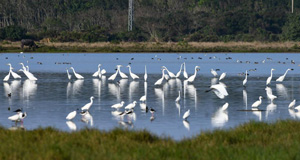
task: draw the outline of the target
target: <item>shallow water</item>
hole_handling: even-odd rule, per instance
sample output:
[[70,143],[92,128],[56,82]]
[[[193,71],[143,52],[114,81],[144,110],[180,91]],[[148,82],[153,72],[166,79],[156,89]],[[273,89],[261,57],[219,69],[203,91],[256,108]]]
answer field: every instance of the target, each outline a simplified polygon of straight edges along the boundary
[[[251,120],[273,122],[279,119],[296,119],[300,118],[297,110],[289,110],[287,106],[294,99],[298,100],[300,72],[299,68],[299,54],[177,54],[81,54],[19,54],[0,54],[0,75],[2,79],[9,73],[7,63],[12,63],[15,72],[22,67],[18,63],[22,62],[30,67],[30,71],[39,79],[35,82],[26,80],[25,75],[18,73],[22,76],[21,80],[11,80],[0,85],[0,90],[3,94],[0,98],[0,124],[8,128],[19,126],[29,129],[51,126],[66,131],[73,130],[75,125],[77,130],[87,127],[109,130],[118,127],[133,129],[146,129],[158,135],[169,136],[177,140],[199,134],[203,131],[231,128]],[[113,115],[111,105],[125,100],[125,105],[138,100],[147,90],[147,106],[155,109],[154,120],[150,121],[151,113],[142,111],[139,102],[135,108],[134,116],[121,118]],[[161,87],[156,87],[152,84],[161,77],[161,66],[165,66],[176,75],[182,62],[186,62],[186,67],[189,75],[193,74],[195,65],[201,66],[194,84],[186,84],[182,75],[179,79],[172,79],[167,82],[165,81]],[[220,69],[217,73],[227,72],[227,76],[222,82],[226,84],[229,95],[224,99],[220,99],[212,92],[206,93],[212,82],[211,68]],[[132,71],[140,76],[140,80],[134,82],[131,78],[122,80],[118,77],[115,82],[111,82],[106,79],[115,71],[115,65],[120,64],[125,66],[131,62]],[[72,122],[68,122],[64,119],[68,113],[81,107],[90,101],[90,95],[95,97],[93,105],[90,110],[91,117],[87,117],[88,121],[82,121],[82,116],[78,114]],[[11,122],[6,118],[14,114],[12,111],[22,107],[28,114],[23,124]],[[270,73],[270,68],[275,68],[273,81],[269,87],[278,98],[272,103],[267,99],[266,90],[266,80]],[[75,68],[76,72],[81,74],[86,78],[83,80],[67,80],[66,69],[72,66]],[[252,103],[256,101],[260,95],[264,97],[262,104],[259,108],[266,111],[245,112],[237,110],[251,110]],[[96,71],[99,62],[108,73],[101,79],[91,77],[92,73]],[[240,73],[256,68],[256,72],[250,70],[246,89],[241,85],[244,78]],[[294,68],[287,75],[283,83],[276,83],[275,79],[284,73],[287,68]],[[187,122],[182,120],[183,113],[189,109],[192,110]],[[148,81],[145,85],[143,78],[144,65],[147,65]],[[230,104],[227,110],[223,112],[218,109],[227,102]],[[178,90],[182,91],[180,104],[176,104],[175,100],[178,95]],[[128,68],[124,67],[120,69],[129,76]],[[11,98],[6,97],[8,93],[13,93]],[[295,65],[290,61],[295,60]]]

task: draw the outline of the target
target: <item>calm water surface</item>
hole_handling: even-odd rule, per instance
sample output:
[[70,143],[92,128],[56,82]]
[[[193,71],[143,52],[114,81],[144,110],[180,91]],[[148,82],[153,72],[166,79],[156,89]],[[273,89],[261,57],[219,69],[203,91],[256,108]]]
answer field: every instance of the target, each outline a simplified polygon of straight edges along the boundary
[[[296,110],[289,110],[287,106],[294,99],[299,100],[300,83],[299,54],[186,54],[74,54],[19,54],[0,54],[0,76],[2,80],[8,73],[9,68],[6,64],[11,62],[15,72],[22,67],[18,63],[22,62],[30,67],[30,71],[39,79],[35,82],[26,80],[25,75],[21,72],[22,80],[11,80],[0,85],[0,103],[0,125],[9,128],[17,126],[29,129],[51,126],[66,131],[71,131],[76,126],[77,130],[88,127],[104,130],[108,130],[118,127],[132,129],[145,129],[158,135],[169,136],[177,140],[190,137],[209,130],[231,128],[252,120],[258,121],[273,122],[279,119],[299,119],[300,115]],[[151,121],[151,113],[141,110],[139,102],[135,107],[134,116],[121,118],[113,115],[115,110],[110,106],[124,100],[126,105],[134,101],[138,101],[147,91],[147,106],[155,109],[154,120]],[[164,82],[162,86],[156,88],[154,84],[161,76],[161,66],[165,66],[172,72],[176,74],[183,62],[186,62],[186,68],[189,75],[193,74],[195,65],[199,65],[201,68],[193,84],[187,84],[182,76],[178,79],[173,79]],[[219,74],[226,71],[227,75],[222,82],[226,84],[229,95],[224,99],[220,99],[212,92],[206,93],[214,79],[210,72],[210,68],[220,69]],[[119,76],[114,83],[106,80],[115,70],[115,65],[120,64],[125,66],[131,63],[132,71],[140,76],[140,80],[134,81],[130,78],[121,80]],[[91,117],[83,119],[79,113],[73,122],[68,122],[64,119],[68,113],[88,103],[91,96],[95,97],[93,105],[90,110]],[[28,114],[23,124],[11,122],[6,118],[14,114],[12,110],[22,107]],[[265,83],[271,68],[275,68],[273,79],[269,87],[278,98],[272,103],[267,99]],[[66,69],[72,66],[75,68],[76,72],[81,74],[86,78],[83,80],[67,80]],[[246,112],[237,110],[251,110],[252,103],[256,101],[260,95],[264,97],[262,104],[259,108],[266,111]],[[99,79],[91,76],[96,70],[99,63],[107,70],[106,77]],[[287,68],[294,68],[287,75],[284,83],[276,83],[275,79],[284,73]],[[247,70],[255,70],[249,72],[247,87],[241,86],[244,76],[240,75]],[[192,110],[188,122],[182,120],[183,113],[189,109]],[[148,77],[148,82],[143,82],[144,65],[147,65]],[[178,95],[178,90],[182,91],[182,101],[176,105],[175,100]],[[227,111],[223,112],[218,109],[226,102],[230,103]],[[128,68],[122,66],[121,70],[129,76]],[[12,93],[12,98],[7,98],[7,93]],[[295,60],[295,64],[290,62]],[[10,105],[11,110],[7,110]]]

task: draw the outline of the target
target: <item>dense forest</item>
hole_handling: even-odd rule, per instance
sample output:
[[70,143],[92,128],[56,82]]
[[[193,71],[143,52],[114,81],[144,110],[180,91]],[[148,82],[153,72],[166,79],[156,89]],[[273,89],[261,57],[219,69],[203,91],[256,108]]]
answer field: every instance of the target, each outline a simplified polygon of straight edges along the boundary
[[25,38],[31,38],[37,40],[47,39],[52,41],[63,42],[77,41],[82,42],[95,42],[108,41],[112,42],[129,41],[137,41],[176,42],[181,41],[210,42],[221,41],[225,42],[230,41],[300,41],[300,2],[295,1],[294,9],[294,13],[291,12],[291,6],[292,0],[134,0],[134,27],[132,31],[127,31],[128,0],[2,0],[0,3],[0,39],[16,41]]

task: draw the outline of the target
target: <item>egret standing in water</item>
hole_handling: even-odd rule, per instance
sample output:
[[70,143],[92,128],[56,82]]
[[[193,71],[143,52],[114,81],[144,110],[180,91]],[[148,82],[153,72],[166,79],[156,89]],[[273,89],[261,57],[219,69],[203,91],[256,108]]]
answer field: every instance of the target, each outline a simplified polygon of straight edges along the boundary
[[93,103],[93,101],[94,97],[92,95],[90,98],[90,102],[85,105],[80,109],[82,110],[89,110]]
[[114,108],[118,110],[119,109],[123,107],[124,103],[124,101],[120,102],[122,103],[118,103],[111,106],[111,108]]
[[98,64],[98,70],[91,76],[96,77],[100,77],[101,78],[100,74],[101,75],[100,67],[101,65],[102,64]]
[[266,85],[269,85],[271,82],[273,74],[273,71],[276,70],[272,68],[271,71],[271,73],[270,77],[268,77],[266,81]]
[[78,79],[83,79],[85,78],[81,75],[75,72],[74,68],[72,67],[69,68],[72,69],[75,77]]
[[117,65],[117,70],[118,70],[120,75],[122,79],[128,79],[128,77],[125,73],[121,72],[120,67],[124,67],[121,65]]
[[196,77],[197,72],[200,70],[200,66],[195,66],[195,69],[194,74],[187,79],[187,82],[193,83]]
[[134,80],[139,79],[139,78],[140,77],[135,74],[131,72],[131,66],[130,65],[126,66],[129,68],[129,73],[132,79]]
[[262,96],[259,96],[259,100],[253,103],[252,106],[254,108],[256,108],[261,105],[262,101]]
[[6,75],[3,80],[4,81],[8,81],[10,77],[11,72],[9,72],[8,75]]
[[6,64],[10,66],[10,72],[12,75],[14,79],[20,79],[21,77],[21,76],[14,72],[13,69],[12,65],[10,63]]
[[283,80],[284,80],[286,75],[288,71],[293,70],[294,69],[287,69],[285,73],[283,73],[285,74],[276,79],[276,82],[283,82]]
[[188,110],[184,113],[183,118],[184,120],[188,120],[187,119],[190,115],[190,109]]
[[164,74],[165,69],[162,69],[162,77],[158,80],[156,81],[154,85],[157,85],[155,86],[160,85],[161,85],[165,77],[165,72]]
[[70,112],[67,116],[66,119],[69,120],[73,120],[75,117],[77,113],[76,109],[75,111]]
[[177,73],[176,76],[176,78],[179,78],[182,71],[182,68],[183,64],[181,64],[180,69]]
[[175,74],[171,72],[164,66],[161,68],[165,69],[170,77],[171,78],[176,78]]
[[243,81],[243,86],[246,86],[247,80],[247,71],[246,69],[245,79]]
[[66,68],[68,79],[71,80],[72,75],[70,75],[68,69]]
[[114,81],[117,76],[117,75],[119,71],[117,68],[116,72],[117,73],[115,73],[108,78],[108,80]]

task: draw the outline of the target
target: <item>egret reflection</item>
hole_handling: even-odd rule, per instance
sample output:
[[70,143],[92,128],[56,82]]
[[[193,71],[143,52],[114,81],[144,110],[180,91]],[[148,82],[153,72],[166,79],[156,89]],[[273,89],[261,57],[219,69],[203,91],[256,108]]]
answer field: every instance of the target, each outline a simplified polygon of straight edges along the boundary
[[76,95],[80,93],[83,85],[84,81],[83,79],[78,79],[73,82],[72,91],[72,95]]
[[279,96],[280,95],[282,97],[284,97],[284,99],[289,99],[288,93],[286,87],[282,84],[276,84],[276,90]]
[[218,109],[213,115],[211,119],[212,125],[214,127],[223,127],[228,121],[229,117],[228,119],[228,113],[227,111],[222,109],[222,107]]
[[273,103],[268,104],[266,108],[266,120],[268,118],[269,114],[273,113],[276,109],[277,107],[277,105],[272,102]]
[[69,129],[73,131],[76,131],[77,129],[77,127],[75,123],[71,121],[66,121],[66,123]]
[[185,128],[189,131],[190,131],[190,125],[188,121],[187,120],[183,120],[183,124]]
[[27,100],[30,96],[34,96],[35,95],[37,90],[37,86],[36,81],[33,81],[28,79],[24,81],[23,86],[23,96],[27,98]]
[[252,112],[254,115],[258,117],[259,121],[263,120],[262,119],[262,111],[261,111],[256,108],[252,108]]
[[88,112],[90,111],[86,111],[81,113],[82,116],[81,121],[87,124],[90,124],[90,126],[93,126],[93,116]]

